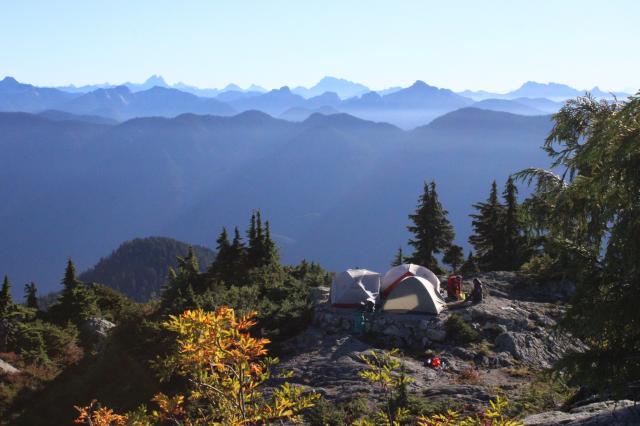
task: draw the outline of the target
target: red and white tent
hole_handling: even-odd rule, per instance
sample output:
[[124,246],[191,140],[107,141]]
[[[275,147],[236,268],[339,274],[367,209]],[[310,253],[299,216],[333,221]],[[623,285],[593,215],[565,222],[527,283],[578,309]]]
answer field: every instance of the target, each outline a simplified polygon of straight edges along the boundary
[[396,286],[405,278],[415,276],[423,278],[430,282],[437,293],[440,294],[440,281],[436,275],[430,270],[424,266],[413,264],[403,264],[391,268],[384,276],[380,290],[380,293],[383,299],[387,297]]
[[338,274],[334,278],[331,287],[330,299],[332,306],[346,308],[358,308],[368,301],[375,303],[377,299],[380,289],[380,274],[364,269],[349,269]]

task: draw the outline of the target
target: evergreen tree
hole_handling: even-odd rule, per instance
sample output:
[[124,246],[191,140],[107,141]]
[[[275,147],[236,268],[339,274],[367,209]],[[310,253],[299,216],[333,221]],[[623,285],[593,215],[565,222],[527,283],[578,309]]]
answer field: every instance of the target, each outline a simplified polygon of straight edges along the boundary
[[26,306],[37,310],[39,309],[37,297],[37,292],[36,283],[32,282],[25,285],[25,292]]
[[[561,272],[572,271],[569,275],[576,283],[576,293],[568,307],[565,318],[560,324],[575,337],[589,344],[584,351],[569,353],[558,367],[568,374],[570,384],[583,386],[591,391],[601,392],[599,396],[637,398],[640,380],[640,316],[637,311],[640,298],[640,92],[624,101],[613,102],[595,99],[588,96],[569,101],[553,116],[554,126],[543,147],[551,158],[550,170],[527,169],[517,175],[529,182],[537,181],[536,195],[548,211],[544,222],[545,232],[544,256]],[[554,174],[558,169],[562,172],[561,176]]]
[[276,244],[271,237],[270,225],[269,221],[265,221],[265,226],[263,248],[264,252],[263,257],[263,264],[268,265],[279,264],[280,260]]
[[519,216],[519,206],[517,200],[517,188],[514,183],[513,179],[510,175],[504,188],[503,197],[505,205],[504,216],[502,222],[502,232],[504,239],[504,248],[502,264],[504,270],[516,270],[522,265],[525,248],[523,232],[524,231]]
[[247,257],[246,248],[242,240],[238,227],[235,227],[234,232],[234,238],[230,250],[230,266],[229,283],[236,285],[242,285],[243,278],[246,274],[247,262]]
[[14,305],[11,293],[11,284],[7,275],[5,275],[0,293],[0,317],[4,317],[13,310]]
[[470,251],[467,258],[461,266],[459,270],[459,273],[463,275],[469,275],[478,273],[479,271],[475,257],[474,257],[472,252]]
[[469,237],[469,241],[474,247],[476,251],[480,269],[485,271],[503,269],[504,253],[504,237],[502,234],[502,220],[504,213],[504,206],[499,202],[496,182],[493,181],[488,201],[474,204],[473,207],[478,210],[478,214],[471,214],[474,234]]
[[246,260],[247,266],[247,270],[250,270],[258,265],[261,252],[261,233],[259,221],[259,216],[255,213],[257,212],[253,210],[251,218],[250,227],[247,233],[248,239],[247,256]]
[[63,323],[70,321],[79,324],[97,313],[97,308],[95,300],[90,290],[81,282],[76,277],[75,266],[72,260],[68,259],[67,265],[62,283],[63,289],[58,299],[58,303],[53,309],[52,313],[57,320]]
[[448,248],[444,254],[443,258],[443,262],[451,266],[452,268],[452,272],[456,272],[459,266],[462,265],[465,259],[464,258],[463,250],[460,246],[453,244]]
[[270,231],[270,227],[268,221],[263,225],[260,211],[255,211],[252,215],[250,228],[248,232],[249,240],[249,244],[246,251],[247,255],[247,269],[250,269],[276,263],[280,263],[276,245],[271,238]]
[[175,314],[185,310],[198,307],[197,294],[205,293],[207,289],[206,285],[207,281],[205,274],[201,274],[197,258],[192,247],[190,247],[187,256],[177,258],[178,264],[176,269],[170,268],[168,276],[168,283],[163,292],[161,298],[161,310],[165,313]]
[[402,264],[403,264],[405,259],[404,258],[402,247],[399,247],[393,260],[391,264],[392,267],[401,265]]
[[448,212],[443,207],[439,201],[435,182],[431,182],[430,186],[425,182],[423,193],[420,198],[416,212],[408,217],[414,223],[406,228],[414,234],[414,238],[409,241],[409,244],[415,248],[414,252],[410,258],[411,262],[423,265],[438,273],[442,272],[437,260],[434,255],[442,252],[451,246],[454,236],[454,231],[447,217]]
[[214,261],[209,268],[209,274],[215,276],[215,278],[222,279],[223,281],[227,281],[231,266],[232,260],[232,250],[227,231],[224,226],[217,240],[217,253]]

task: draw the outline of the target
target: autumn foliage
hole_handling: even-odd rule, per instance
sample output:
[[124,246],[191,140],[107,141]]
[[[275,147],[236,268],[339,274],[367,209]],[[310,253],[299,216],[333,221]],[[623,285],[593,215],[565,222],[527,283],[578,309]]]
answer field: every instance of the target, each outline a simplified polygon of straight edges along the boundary
[[266,358],[268,340],[251,336],[248,331],[255,323],[253,313],[238,317],[232,308],[222,307],[213,312],[199,310],[189,310],[178,316],[172,316],[163,324],[166,329],[176,333],[178,348],[176,353],[166,359],[164,364],[177,374],[186,378],[189,384],[187,395],[178,394],[172,397],[159,393],[153,399],[158,408],[149,412],[144,410],[119,416],[107,408],[99,407],[95,401],[83,408],[76,407],[80,414],[75,422],[94,426],[170,424],[181,425],[251,425],[268,424],[279,421],[300,422],[302,411],[313,406],[318,396],[286,383],[274,390],[268,399],[262,392],[261,387],[271,376],[270,368],[278,359]]

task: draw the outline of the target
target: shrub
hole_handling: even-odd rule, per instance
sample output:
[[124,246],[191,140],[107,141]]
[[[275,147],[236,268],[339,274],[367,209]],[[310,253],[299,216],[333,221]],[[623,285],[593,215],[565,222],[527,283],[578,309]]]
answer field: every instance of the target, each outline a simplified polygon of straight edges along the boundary
[[458,382],[466,384],[478,384],[480,381],[480,376],[479,372],[475,369],[470,367],[462,370],[458,376]]
[[431,416],[422,416],[418,418],[417,425],[420,426],[523,426],[520,422],[510,419],[506,413],[508,409],[508,402],[498,396],[495,401],[490,401],[490,407],[483,412],[476,415],[463,417],[456,411],[450,410],[445,414],[439,414]]
[[478,341],[480,337],[479,333],[476,330],[463,320],[461,316],[457,314],[451,314],[445,323],[445,326],[448,338],[454,343],[465,345]]
[[163,324],[165,329],[176,334],[177,350],[165,360],[165,365],[180,376],[184,377],[190,385],[187,395],[177,394],[171,397],[159,392],[152,400],[160,408],[148,414],[145,408],[126,415],[119,415],[105,407],[100,407],[95,400],[85,407],[76,407],[79,413],[76,423],[112,425],[134,421],[138,424],[184,424],[197,425],[224,424],[251,425],[300,420],[302,411],[311,408],[318,397],[315,393],[306,394],[299,388],[286,383],[275,389],[268,399],[259,389],[270,377],[270,368],[277,360],[265,358],[268,340],[250,336],[247,330],[256,324],[253,319],[255,312],[238,318],[232,308],[222,307],[214,312],[200,310],[186,311],[178,316],[172,316]]
[[366,400],[362,396],[345,402],[339,403],[331,402],[323,398],[319,399],[315,406],[309,410],[305,417],[306,422],[313,426],[336,426],[349,425],[360,419],[369,412],[369,407]]

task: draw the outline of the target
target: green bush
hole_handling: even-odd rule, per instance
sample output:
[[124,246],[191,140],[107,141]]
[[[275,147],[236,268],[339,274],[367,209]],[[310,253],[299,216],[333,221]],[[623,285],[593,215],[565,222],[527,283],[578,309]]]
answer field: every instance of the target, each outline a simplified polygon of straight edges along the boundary
[[445,326],[448,338],[453,343],[465,345],[478,341],[480,338],[480,334],[457,314],[451,314],[445,323]]
[[365,399],[360,397],[340,403],[331,402],[322,397],[313,408],[308,411],[305,416],[306,423],[315,426],[337,426],[348,425],[365,416],[370,410]]
[[64,364],[68,351],[71,346],[75,346],[78,336],[78,331],[74,326],[70,325],[63,327],[50,323],[39,320],[28,322],[20,323],[12,340],[12,348],[27,361],[42,365],[50,362],[54,362],[60,364]]
[[449,410],[459,411],[463,408],[463,404],[455,399],[446,397],[440,398],[428,398],[415,395],[409,395],[407,403],[407,408],[412,416],[431,416],[439,414],[445,414]]

